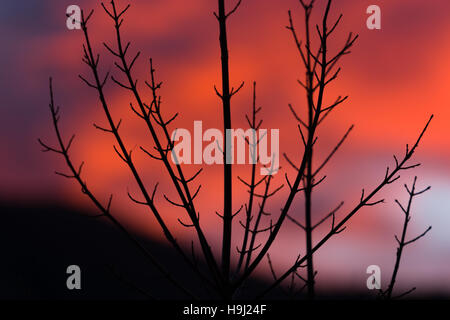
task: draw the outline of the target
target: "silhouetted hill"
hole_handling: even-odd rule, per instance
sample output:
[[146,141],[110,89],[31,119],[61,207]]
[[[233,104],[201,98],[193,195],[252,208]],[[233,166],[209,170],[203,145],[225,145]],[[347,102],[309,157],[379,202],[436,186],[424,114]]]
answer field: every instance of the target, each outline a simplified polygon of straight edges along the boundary
[[[89,218],[87,214],[63,206],[39,204],[31,205],[8,204],[2,203],[0,209],[0,299],[28,300],[45,299],[83,300],[128,299],[149,299],[139,288],[161,299],[181,299],[186,298],[166,280],[129,240],[123,233],[103,219]],[[146,239],[141,239],[144,244],[176,278],[202,298],[213,299],[218,297],[204,291],[203,285],[172,248],[160,243]],[[82,273],[82,290],[68,290],[66,286],[66,270],[69,265],[79,265]],[[374,295],[346,291],[321,294],[321,299],[373,299]],[[252,278],[239,298],[253,297],[256,289],[266,288],[268,283]],[[280,290],[274,290],[269,299],[285,299],[289,298]],[[438,295],[419,298],[448,298]],[[204,265],[199,261],[200,268],[205,269]]]
[[[175,299],[186,298],[165,279],[129,240],[125,235],[104,219],[91,218],[77,210],[55,205],[32,205],[2,204],[0,208],[0,248],[1,252],[0,275],[0,299],[148,299],[137,287],[157,297]],[[172,248],[148,239],[140,239],[161,262],[190,288],[196,288],[199,295],[209,298],[215,298],[211,294],[205,293],[199,280],[186,265]],[[66,286],[66,270],[69,265],[79,265],[82,273],[82,290],[68,290]],[[253,280],[249,286],[257,284]]]
[[[0,236],[1,259],[0,268],[0,298],[7,299],[144,299],[148,298],[133,286],[139,287],[160,297],[171,298],[183,298],[173,288],[129,240],[116,228],[103,219],[94,219],[75,210],[57,206],[33,206],[1,205]],[[182,275],[185,281],[191,282],[196,278],[183,268],[184,264],[171,249],[159,243],[144,239],[140,240],[170,269]],[[80,266],[82,273],[82,290],[68,290],[66,286],[66,268],[73,264]],[[202,286],[196,284],[194,288]]]

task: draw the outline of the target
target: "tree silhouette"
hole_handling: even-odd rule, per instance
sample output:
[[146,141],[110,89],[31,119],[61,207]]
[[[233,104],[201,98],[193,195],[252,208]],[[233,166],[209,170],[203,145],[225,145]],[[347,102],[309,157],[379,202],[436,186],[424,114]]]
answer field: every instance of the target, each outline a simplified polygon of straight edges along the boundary
[[[341,69],[335,67],[340,58],[348,53],[358,37],[350,33],[346,42],[341,50],[333,57],[328,57],[328,39],[333,33],[341,20],[342,14],[332,27],[328,30],[328,17],[332,1],[328,2],[322,22],[322,32],[317,27],[320,46],[317,50],[313,50],[311,28],[311,15],[315,1],[309,3],[299,0],[304,10],[305,30],[305,42],[303,46],[297,35],[290,10],[289,14],[289,25],[287,29],[291,31],[293,37],[306,71],[305,82],[297,81],[306,91],[308,115],[307,120],[303,121],[291,105],[289,106],[292,113],[299,123],[298,127],[303,138],[303,130],[307,130],[309,136],[313,141],[309,152],[305,158],[306,166],[303,179],[303,188],[305,199],[305,221],[304,225],[289,215],[290,220],[303,229],[306,235],[307,271],[307,277],[305,281],[307,285],[309,299],[314,298],[314,279],[315,275],[312,251],[312,231],[336,213],[343,204],[342,203],[316,224],[312,225],[312,194],[313,188],[322,181],[315,182],[319,173],[340,147],[353,129],[353,125],[351,126],[326,160],[316,169],[313,160],[315,142],[318,126],[334,109],[346,100],[348,96],[343,97],[339,96],[331,106],[324,106],[324,95],[326,86],[336,79]],[[288,162],[296,168],[286,155],[285,156]]]
[[424,236],[430,231],[432,227],[430,226],[421,234],[410,240],[406,240],[406,235],[409,222],[411,218],[412,202],[414,198],[430,190],[430,186],[420,191],[417,191],[416,188],[417,177],[415,177],[410,189],[406,184],[404,186],[409,196],[408,202],[406,208],[397,200],[395,200],[401,210],[404,214],[404,221],[403,225],[402,232],[400,239],[395,234],[395,239],[398,245],[396,253],[396,259],[391,279],[388,287],[385,291],[381,290],[379,293],[381,298],[387,299],[396,298],[400,298],[412,292],[417,289],[415,287],[397,296],[393,297],[392,295],[399,269],[401,259],[404,248],[409,245],[417,241]]
[[[313,28],[310,17],[315,1],[307,2],[299,0],[305,16],[305,39],[303,43],[297,34],[290,11],[288,29],[292,34],[300,56],[305,68],[306,80],[299,82],[306,92],[308,118],[304,122],[292,106],[290,107],[301,137],[298,149],[303,149],[302,157],[293,161],[285,154],[285,159],[295,170],[295,178],[285,176],[288,189],[279,215],[275,216],[268,226],[262,226],[262,218],[268,214],[266,207],[272,196],[280,191],[283,186],[273,187],[273,175],[258,177],[256,171],[257,164],[252,164],[250,181],[237,177],[249,190],[249,202],[233,213],[232,189],[233,185],[232,164],[228,161],[231,156],[232,146],[224,138],[223,151],[223,168],[224,200],[222,213],[216,212],[221,219],[223,228],[222,237],[221,261],[216,258],[200,223],[200,216],[195,204],[202,185],[192,187],[202,170],[187,178],[182,164],[168,160],[175,146],[168,129],[178,115],[165,116],[161,105],[160,89],[163,83],[157,81],[152,59],[150,59],[150,80],[145,82],[150,92],[150,103],[145,103],[145,95],[133,74],[133,68],[140,54],[131,55],[130,42],[124,41],[121,32],[125,14],[131,5],[119,10],[113,0],[109,6],[101,5],[111,20],[115,31],[115,44],[103,43],[107,51],[116,59],[115,66],[123,75],[122,80],[110,75],[101,75],[99,68],[100,55],[94,52],[88,28],[93,11],[86,15],[82,11],[81,26],[84,35],[83,60],[90,71],[90,78],[80,75],[81,80],[96,92],[109,127],[94,126],[99,130],[112,135],[115,141],[114,150],[128,168],[140,191],[140,197],[127,193],[133,203],[144,206],[152,213],[161,229],[166,240],[198,277],[202,285],[222,299],[229,300],[237,297],[241,288],[267,256],[274,280],[266,290],[253,294],[261,298],[290,276],[292,291],[297,278],[305,281],[309,298],[314,298],[314,275],[313,254],[333,236],[343,231],[348,221],[364,207],[376,205],[384,200],[373,200],[380,190],[396,181],[402,171],[414,168],[419,165],[409,163],[430,123],[432,115],[411,148],[407,147],[403,157],[398,159],[394,155],[395,163],[392,169],[387,168],[384,178],[369,192],[363,190],[359,202],[338,221],[335,214],[342,204],[317,222],[313,223],[312,190],[325,179],[317,177],[346,139],[353,127],[349,129],[327,157],[317,166],[314,159],[318,128],[335,108],[345,101],[348,97],[338,97],[332,105],[326,105],[327,86],[338,77],[340,70],[337,66],[343,56],[347,54],[357,38],[351,32],[340,51],[330,55],[329,40],[341,21],[342,15],[332,25],[328,24],[332,0],[327,0],[321,23]],[[154,144],[155,153],[140,146],[140,151],[146,154],[150,160],[160,162],[167,177],[179,199],[173,200],[166,194],[162,195],[172,206],[183,209],[189,222],[178,221],[186,228],[192,228],[195,232],[202,256],[207,266],[206,271],[198,267],[194,250],[188,250],[177,241],[166,221],[167,213],[161,211],[155,197],[158,192],[158,182],[150,191],[146,185],[120,130],[121,121],[116,121],[110,111],[109,101],[104,89],[109,80],[129,93],[133,100],[130,104],[131,111],[144,122]],[[153,254],[138,241],[112,214],[112,194],[106,204],[102,203],[88,187],[82,175],[83,162],[79,167],[72,162],[69,152],[74,136],[66,142],[59,128],[59,107],[55,107],[52,82],[50,78],[50,110],[59,147],[52,147],[39,140],[45,151],[55,152],[64,158],[70,173],[56,173],[67,178],[74,179],[99,210],[102,216],[109,220],[127,235],[164,276],[188,297],[196,299],[195,288],[185,288],[179,280],[182,275],[169,273]],[[240,0],[228,12],[225,0],[218,0],[218,10],[215,14],[219,27],[222,86],[221,91],[215,88],[223,106],[223,130],[232,129],[231,105],[233,96],[243,87],[243,83],[235,89],[231,86],[228,50],[227,26],[230,16],[237,12],[241,4]],[[276,276],[268,251],[278,236],[287,218],[300,226],[306,233],[306,253],[297,257],[291,267]],[[237,265],[232,264],[233,252],[231,248],[235,226],[232,220],[242,212],[246,215],[241,225],[244,229],[242,244],[236,251]],[[292,205],[301,193],[305,195],[305,225],[296,220],[290,212]],[[256,116],[261,109],[256,107],[256,84],[254,84],[252,109],[247,119],[250,128],[257,130],[262,123]],[[314,244],[312,236],[314,228],[331,219],[331,230]],[[312,33],[318,33],[318,48],[313,49]],[[260,140],[246,140],[254,152]],[[302,277],[298,270],[306,263],[307,277]],[[257,246],[256,237],[264,234],[264,241]]]

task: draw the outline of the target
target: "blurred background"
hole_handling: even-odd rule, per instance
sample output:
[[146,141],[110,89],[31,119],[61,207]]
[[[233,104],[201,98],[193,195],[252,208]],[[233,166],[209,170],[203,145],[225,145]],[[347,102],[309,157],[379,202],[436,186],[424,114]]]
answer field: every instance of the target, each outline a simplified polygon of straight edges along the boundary
[[[342,59],[340,78],[328,89],[326,101],[334,101],[339,94],[350,99],[331,114],[319,131],[317,160],[325,158],[350,125],[355,124],[355,129],[326,169],[327,180],[314,191],[314,221],[318,220],[341,201],[346,201],[337,217],[341,217],[359,201],[361,189],[371,190],[383,179],[386,167],[394,164],[392,154],[402,157],[407,143],[413,144],[431,114],[436,115],[412,162],[423,163],[419,168],[404,172],[400,180],[383,190],[376,200],[384,198],[385,204],[363,210],[349,222],[346,230],[329,241],[316,255],[318,293],[355,291],[374,296],[366,287],[368,265],[380,265],[383,288],[387,286],[395,259],[396,243],[393,235],[401,233],[403,215],[393,200],[408,201],[403,183],[410,184],[418,175],[418,188],[432,186],[431,191],[414,200],[409,237],[415,237],[432,224],[433,229],[423,239],[405,249],[397,283],[398,292],[417,286],[417,296],[448,296],[450,292],[450,214],[450,151],[448,144],[450,113],[449,109],[450,3],[444,0],[424,1],[369,1],[341,0],[334,3],[330,20],[334,21],[341,12],[344,16],[329,50],[338,50],[350,31],[360,35],[351,53]],[[99,267],[92,272],[102,274],[103,266],[120,260],[126,274],[147,273],[126,247],[104,240],[118,232],[91,230],[89,218],[65,218],[95,213],[95,209],[76,184],[53,174],[55,170],[64,171],[64,161],[53,154],[43,153],[36,139],[41,138],[52,146],[56,143],[49,111],[48,77],[53,76],[56,103],[61,106],[61,127],[66,139],[77,133],[71,155],[76,164],[85,161],[84,175],[91,190],[106,202],[110,193],[114,194],[113,213],[132,232],[159,248],[160,256],[167,255],[161,230],[148,210],[131,203],[126,190],[138,195],[136,186],[127,169],[114,152],[112,137],[95,129],[92,124],[106,124],[95,92],[78,78],[78,73],[90,78],[89,70],[82,62],[82,31],[67,29],[65,12],[69,5],[75,4],[87,10],[95,9],[90,28],[94,50],[101,54],[100,70],[122,78],[102,42],[114,45],[114,26],[97,1],[21,1],[3,0],[0,6],[1,63],[0,110],[0,201],[2,208],[2,261],[1,298],[58,297],[65,287],[65,265],[95,262]],[[193,121],[202,119],[204,128],[221,128],[221,104],[213,88],[220,85],[220,58],[217,23],[213,14],[217,4],[207,0],[134,0],[123,25],[124,41],[132,41],[131,52],[143,51],[134,69],[142,95],[149,101],[151,94],[143,84],[149,77],[148,57],[153,59],[159,81],[163,81],[162,102],[167,116],[179,111],[180,116],[172,127],[193,130]],[[290,102],[301,114],[306,108],[305,94],[295,80],[304,78],[304,71],[294,43],[286,27],[290,8],[299,33],[303,34],[303,11],[297,0],[244,0],[238,12],[229,19],[229,36],[231,81],[235,88],[244,80],[246,84],[232,102],[233,127],[246,128],[245,114],[250,112],[253,80],[257,82],[257,104],[262,107],[263,128],[280,130],[280,151],[297,160],[303,151],[294,120],[288,108]],[[189,247],[194,234],[180,226],[176,219],[186,220],[184,212],[173,208],[164,199],[161,193],[174,194],[161,165],[138,150],[140,146],[153,147],[143,123],[128,109],[133,97],[110,81],[105,90],[115,119],[123,119],[122,130],[128,147],[135,150],[135,160],[149,189],[160,182],[157,204],[179,239]],[[221,222],[214,212],[222,207],[222,167],[206,166],[198,181],[203,185],[197,201],[203,228],[219,258]],[[287,221],[270,252],[275,270],[281,274],[304,252],[304,232]],[[236,166],[234,170],[234,210],[247,201],[247,194],[236,176],[250,177],[249,166]],[[382,21],[381,30],[368,30],[366,8],[373,3],[381,7]],[[276,217],[287,193],[286,187],[270,203],[269,209]],[[89,297],[109,297],[107,286],[116,278],[112,277],[97,283],[98,290]],[[302,221],[303,199],[299,195],[289,213]],[[282,161],[282,171],[274,178],[276,187],[284,182],[284,172],[293,177],[292,169]],[[265,261],[256,272],[261,281],[271,278]],[[316,242],[330,229],[326,222],[313,236]],[[323,0],[319,2],[312,18],[319,18],[323,10]],[[240,244],[241,228],[236,220],[235,243]],[[43,289],[47,280],[52,277],[56,284]],[[187,172],[195,172],[199,165],[186,166]],[[106,221],[97,220],[91,224],[109,226]],[[122,7],[128,3],[122,0],[117,3]]]

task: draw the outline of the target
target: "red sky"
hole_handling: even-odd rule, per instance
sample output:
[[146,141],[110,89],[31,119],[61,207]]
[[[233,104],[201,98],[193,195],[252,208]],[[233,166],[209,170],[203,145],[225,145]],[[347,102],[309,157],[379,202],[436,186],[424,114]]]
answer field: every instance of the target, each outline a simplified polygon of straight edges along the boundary
[[[350,95],[349,100],[333,113],[319,132],[319,158],[323,158],[350,125],[356,125],[348,141],[327,169],[327,181],[315,194],[318,215],[346,199],[342,214],[358,201],[361,188],[370,188],[383,178],[385,167],[393,164],[392,154],[402,155],[406,143],[413,143],[431,113],[435,118],[415,158],[424,165],[413,172],[406,172],[402,179],[379,197],[386,197],[386,204],[363,211],[351,221],[346,231],[336,237],[316,254],[320,285],[365,288],[365,268],[372,264],[380,265],[386,282],[393,265],[395,250],[394,233],[401,231],[401,213],[393,202],[397,198],[406,201],[403,183],[411,183],[413,175],[419,175],[419,186],[432,186],[432,190],[416,202],[410,231],[412,237],[433,224],[432,233],[405,252],[399,283],[420,287],[424,290],[441,289],[450,291],[450,276],[447,265],[450,261],[449,212],[450,177],[448,135],[450,93],[448,89],[450,64],[450,3],[446,1],[372,1],[340,0],[333,5],[331,21],[343,12],[343,22],[336,34],[338,43],[351,31],[361,35],[351,53],[342,59],[342,75],[327,93],[330,101],[341,95]],[[3,77],[0,142],[3,147],[0,188],[2,198],[67,202],[75,206],[92,208],[76,185],[52,175],[54,169],[64,169],[62,160],[38,152],[37,137],[53,140],[48,111],[47,77],[54,76],[57,102],[62,106],[62,126],[67,135],[78,133],[73,152],[74,160],[86,162],[85,173],[89,186],[106,200],[110,191],[115,194],[117,215],[131,228],[155,238],[161,238],[160,231],[147,211],[131,206],[125,191],[137,191],[126,169],[114,154],[111,138],[94,129],[92,123],[105,123],[95,92],[85,87],[76,75],[89,73],[81,61],[81,32],[66,30],[64,12],[69,2],[31,1],[29,6],[5,0],[8,15],[17,17],[2,20],[1,31],[7,44],[0,53],[5,63]],[[221,106],[213,88],[214,84],[220,86],[220,61],[217,23],[213,15],[216,3],[208,0],[165,0],[145,1],[134,1],[124,23],[124,36],[132,42],[131,51],[142,50],[141,57],[136,66],[135,76],[143,80],[148,78],[148,58],[152,57],[156,65],[158,78],[163,82],[163,106],[168,113],[181,112],[175,126],[192,129],[194,120],[202,120],[205,128],[221,128]],[[300,33],[303,20],[302,11],[296,0],[244,0],[241,9],[229,19],[230,64],[232,84],[237,87],[243,80],[247,84],[234,99],[232,109],[233,127],[245,127],[245,115],[251,107],[251,82],[257,81],[257,102],[262,107],[263,127],[280,129],[281,151],[297,158],[301,152],[296,126],[287,106],[291,102],[298,110],[305,107],[304,93],[295,81],[304,75],[291,35],[284,27],[287,23],[287,10],[291,9]],[[220,166],[205,167],[200,180],[203,185],[198,202],[203,226],[214,247],[220,248],[220,221],[213,212],[221,207],[222,171]],[[123,118],[123,130],[128,146],[151,145],[143,125],[127,108],[132,97],[110,83],[107,90],[115,119]],[[95,9],[91,27],[95,49],[102,54],[101,71],[115,70],[100,41],[113,41],[114,34],[111,23],[96,1],[78,1],[80,6]],[[295,256],[304,251],[303,232],[288,224],[272,251],[277,270],[284,270]],[[162,191],[171,192],[161,165],[136,152],[137,163],[150,188],[159,180]],[[366,29],[366,7],[378,3],[382,12],[382,29],[373,31]],[[160,193],[158,203],[176,233],[181,230],[175,220],[184,213],[168,206]],[[247,167],[235,167],[235,209],[245,201],[247,193],[238,185],[237,174],[248,176]],[[282,203],[284,191],[269,207],[276,214]],[[302,201],[299,197],[293,208],[293,214],[302,217]],[[282,183],[284,173],[280,173],[275,181]],[[198,166],[190,166],[185,169],[193,173]],[[321,14],[323,6],[319,5],[315,14]],[[292,173],[286,164],[282,162],[283,168]],[[150,99],[144,87],[139,88]]]

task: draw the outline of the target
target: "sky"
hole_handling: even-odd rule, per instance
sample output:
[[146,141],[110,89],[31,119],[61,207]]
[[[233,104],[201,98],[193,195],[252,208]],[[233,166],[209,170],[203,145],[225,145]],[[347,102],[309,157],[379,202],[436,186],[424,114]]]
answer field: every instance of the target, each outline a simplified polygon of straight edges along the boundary
[[[403,183],[410,183],[417,174],[419,187],[432,186],[432,190],[415,200],[409,233],[412,238],[432,225],[433,229],[425,238],[405,250],[398,282],[400,288],[418,287],[423,292],[442,291],[450,293],[450,237],[447,231],[450,226],[450,150],[448,146],[450,93],[448,89],[450,64],[450,2],[443,0],[432,1],[340,0],[333,4],[330,20],[344,14],[330,50],[336,50],[350,31],[360,35],[351,53],[342,59],[340,78],[327,90],[328,102],[343,94],[350,98],[333,113],[319,131],[317,159],[323,159],[352,123],[355,129],[326,170],[327,180],[314,191],[315,221],[341,201],[346,201],[338,218],[357,203],[362,188],[371,189],[384,177],[386,166],[393,165],[393,155],[402,156],[406,145],[414,142],[431,114],[435,116],[414,158],[422,167],[402,173],[402,178],[378,195],[387,203],[363,210],[351,220],[346,231],[338,235],[317,252],[318,287],[354,288],[365,290],[366,267],[373,264],[381,266],[383,284],[387,284],[395,259],[395,233],[401,233],[403,216],[393,200],[408,201]],[[0,142],[2,152],[0,171],[0,200],[20,202],[55,202],[92,210],[93,207],[75,184],[53,174],[55,170],[64,171],[64,163],[54,155],[41,152],[36,138],[42,138],[51,144],[55,141],[48,109],[48,77],[53,76],[56,102],[62,109],[61,124],[65,137],[77,133],[71,156],[77,162],[85,161],[84,173],[89,187],[105,201],[114,192],[114,212],[130,230],[163,241],[161,233],[148,211],[131,204],[126,195],[127,190],[138,195],[136,186],[123,164],[114,153],[112,137],[96,130],[92,124],[106,124],[95,92],[80,81],[77,74],[90,75],[81,60],[83,36],[80,31],[66,29],[65,10],[71,4],[95,10],[90,26],[94,50],[101,54],[100,69],[102,74],[109,71],[120,77],[110,56],[101,43],[114,41],[113,26],[97,1],[2,1],[0,13],[0,34],[3,40],[0,56],[2,65],[0,94]],[[181,113],[173,127],[192,129],[194,120],[202,120],[204,128],[221,128],[221,104],[214,91],[214,85],[220,87],[220,57],[217,22],[213,15],[217,2],[205,0],[137,0],[132,3],[124,22],[123,35],[132,42],[131,52],[143,51],[135,67],[135,77],[140,79],[139,88],[146,100],[151,98],[143,84],[149,75],[148,59],[153,58],[158,79],[164,83],[161,92],[165,114]],[[250,111],[252,100],[252,81],[257,83],[257,104],[262,107],[263,128],[280,129],[280,152],[298,158],[302,151],[295,121],[289,111],[289,102],[298,110],[305,110],[305,95],[296,80],[305,76],[291,35],[285,27],[288,22],[287,10],[292,10],[295,25],[302,31],[303,13],[297,0],[243,0],[242,6],[229,20],[230,73],[232,85],[236,88],[244,80],[245,86],[232,100],[233,127],[245,127],[245,114]],[[177,218],[186,219],[182,212],[165,203],[162,193],[173,194],[161,164],[145,157],[139,150],[140,145],[153,146],[142,122],[128,108],[132,96],[111,82],[105,88],[114,118],[123,119],[122,130],[128,146],[136,151],[136,162],[149,188],[160,182],[157,204],[177,236],[188,242],[194,235],[178,225]],[[198,198],[202,226],[219,256],[221,224],[214,212],[222,209],[222,167],[206,165],[199,179],[203,186]],[[277,271],[285,270],[298,254],[304,252],[304,232],[288,222],[270,252]],[[233,179],[235,211],[246,201],[247,194],[236,176],[249,177],[248,166],[236,166]],[[368,30],[366,8],[374,3],[381,7],[381,30]],[[276,217],[287,191],[285,187],[272,201],[269,208]],[[300,196],[294,203],[291,214],[302,220],[303,200]],[[282,162],[282,170],[275,178],[275,186],[283,183],[284,172],[294,175],[288,165]],[[323,1],[318,1],[313,18],[318,18],[323,11]],[[314,236],[315,242],[329,229],[324,225]],[[186,166],[186,172],[195,172],[199,165]],[[267,265],[257,270],[265,277]],[[236,231],[236,245],[241,231]]]

